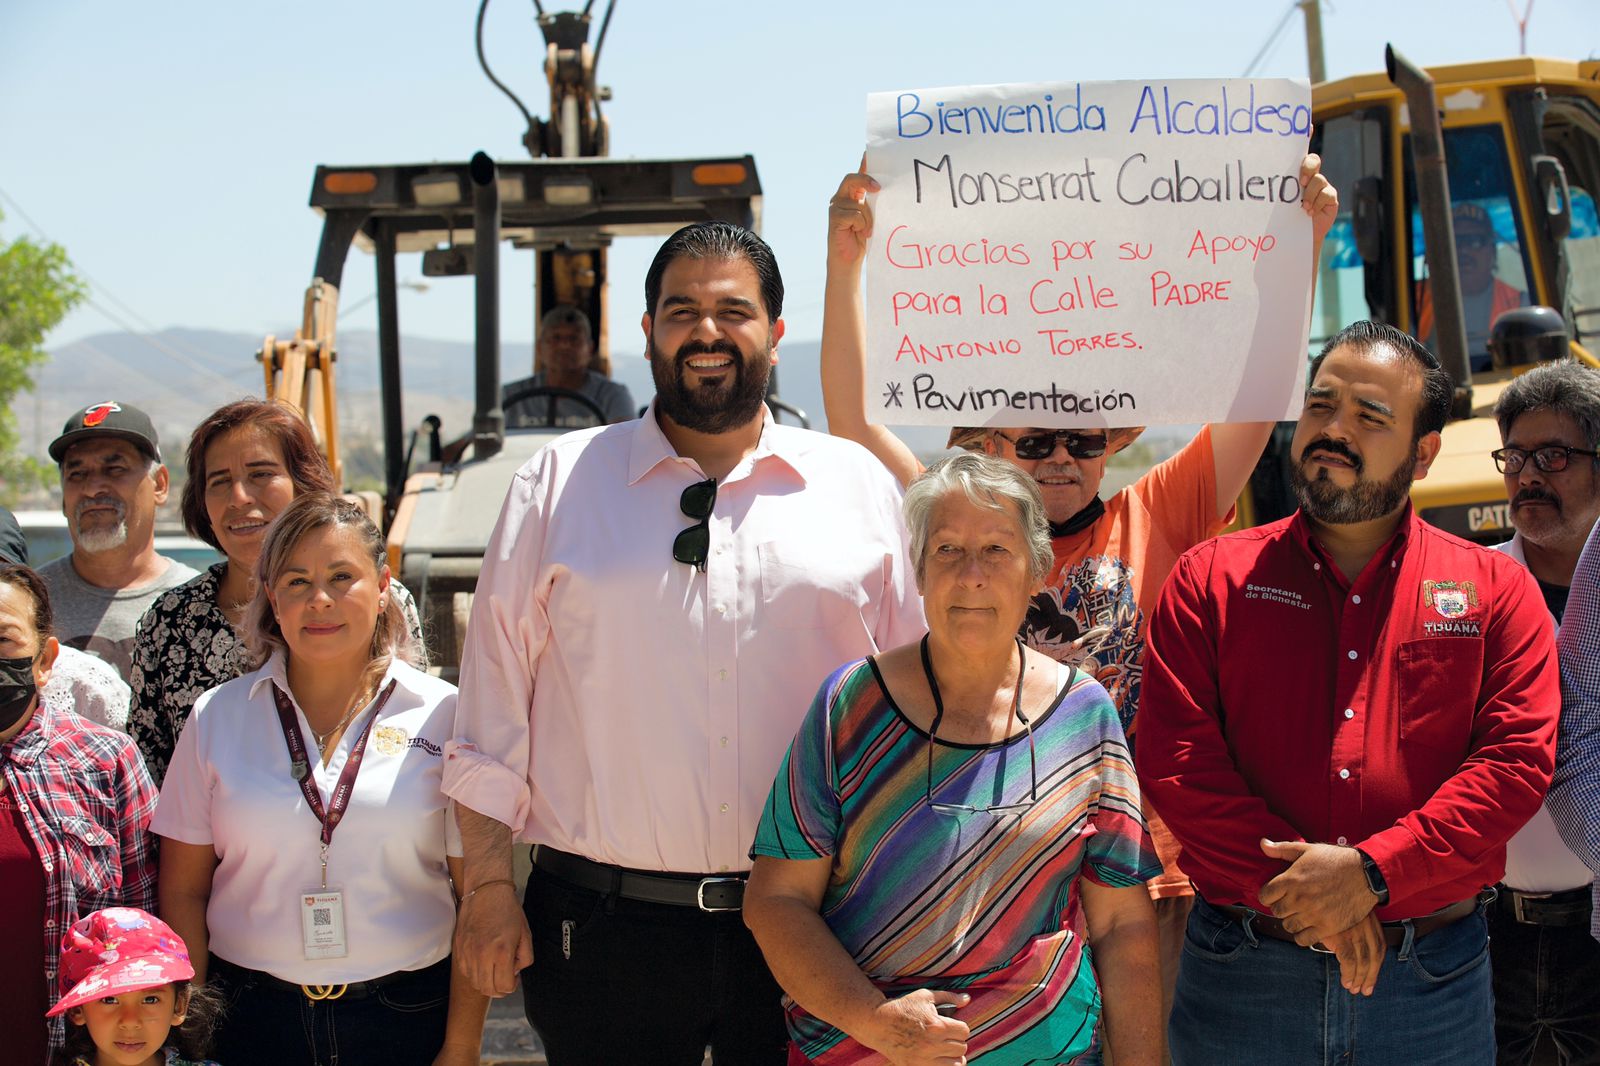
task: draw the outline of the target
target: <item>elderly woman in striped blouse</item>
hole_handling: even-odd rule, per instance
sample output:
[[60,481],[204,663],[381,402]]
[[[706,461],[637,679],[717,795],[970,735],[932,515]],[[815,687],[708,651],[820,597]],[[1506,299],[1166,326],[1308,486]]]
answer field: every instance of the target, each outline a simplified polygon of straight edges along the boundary
[[939,463],[910,486],[903,502],[930,631],[923,641],[843,666],[824,682],[779,771],[751,849],[755,860],[744,914],[785,992],[792,1064],[1068,1063],[1088,1049],[1105,1000],[1105,1033],[1118,1066],[1164,1062],[1154,914],[1143,882],[1161,871],[1142,821],[1136,779],[1114,705],[1102,687],[1083,673],[1024,647],[1015,636],[1052,558],[1039,489],[1013,466],[980,454],[963,454]]

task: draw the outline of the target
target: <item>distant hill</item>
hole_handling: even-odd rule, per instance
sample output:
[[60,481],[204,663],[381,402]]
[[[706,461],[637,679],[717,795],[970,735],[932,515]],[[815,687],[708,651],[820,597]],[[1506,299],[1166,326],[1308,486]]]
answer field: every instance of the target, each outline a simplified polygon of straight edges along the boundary
[[[174,328],[150,335],[116,332],[95,335],[58,347],[38,376],[35,395],[22,397],[17,410],[23,444],[41,459],[68,414],[89,402],[123,398],[147,410],[155,422],[169,466],[182,465],[182,445],[201,419],[225,401],[263,393],[262,365],[254,358],[263,337],[253,334]],[[430,413],[442,417],[447,436],[465,432],[471,421],[473,383],[471,343],[419,337],[402,337],[403,410],[406,422],[413,426]],[[376,333],[352,330],[340,333],[337,375],[341,429],[349,438],[377,442],[381,435]],[[819,345],[817,341],[784,341],[778,370],[781,397],[808,413],[813,428],[825,429],[818,365]],[[614,377],[627,385],[641,406],[654,394],[648,365],[638,351],[615,350],[612,357]],[[524,376],[531,371],[531,342],[502,343],[502,381]],[[930,457],[943,450],[945,430],[903,428],[897,431],[919,454]],[[1150,430],[1143,440],[1158,457],[1168,454],[1192,433],[1192,426]]]
[[[100,399],[125,398],[150,412],[164,443],[183,441],[204,416],[228,400],[263,393],[262,369],[255,356],[263,337],[253,334],[175,328],[148,335],[119,332],[98,334],[56,348],[39,375],[37,391],[17,405],[22,439],[41,459],[66,416],[77,408]],[[402,338],[403,410],[408,424],[434,412],[445,420],[446,432],[463,431],[471,417],[473,348],[470,343],[409,336]],[[379,431],[379,379],[376,334],[370,330],[340,333],[337,372],[341,426],[350,433],[377,435]],[[794,341],[782,345],[779,372],[782,398],[807,412],[815,428],[825,428],[818,376],[818,342]],[[643,405],[654,394],[648,364],[636,350],[613,353],[613,372]],[[502,343],[502,381],[524,376],[532,369],[530,342]],[[943,441],[935,430],[926,447],[937,448]],[[167,448],[169,462],[177,457]]]

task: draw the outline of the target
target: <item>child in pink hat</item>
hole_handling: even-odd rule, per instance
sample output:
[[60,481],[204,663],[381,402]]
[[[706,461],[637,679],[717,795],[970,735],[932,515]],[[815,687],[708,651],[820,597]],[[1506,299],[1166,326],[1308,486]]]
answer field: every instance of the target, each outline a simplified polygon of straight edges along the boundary
[[55,1060],[58,1066],[218,1066],[199,1057],[211,1029],[211,1002],[189,984],[195,974],[184,942],[166,924],[141,909],[120,907],[98,910],[75,922],[63,938],[59,970],[60,998],[48,1015],[66,1014],[70,1023],[67,1041]]

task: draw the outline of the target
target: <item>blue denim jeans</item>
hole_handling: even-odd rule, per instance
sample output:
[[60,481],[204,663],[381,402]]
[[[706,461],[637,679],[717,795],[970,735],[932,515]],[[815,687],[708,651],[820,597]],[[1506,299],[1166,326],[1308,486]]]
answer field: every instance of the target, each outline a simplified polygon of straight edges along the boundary
[[1372,997],[1349,994],[1341,986],[1335,957],[1257,934],[1241,922],[1198,899],[1189,921],[1168,1033],[1174,1066],[1311,1066],[1442,1063],[1451,1066],[1492,1066],[1496,1057],[1486,923],[1482,906],[1470,916],[1387,951]]

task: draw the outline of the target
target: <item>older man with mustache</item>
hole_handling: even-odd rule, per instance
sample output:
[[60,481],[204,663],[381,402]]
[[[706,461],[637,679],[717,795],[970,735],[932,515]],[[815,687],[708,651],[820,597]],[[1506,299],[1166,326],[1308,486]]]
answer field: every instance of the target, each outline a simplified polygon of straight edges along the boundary
[[168,471],[161,461],[156,431],[147,414],[132,405],[114,400],[91,404],[73,414],[47,450],[60,467],[64,511],[74,546],[72,552],[39,568],[54,605],[56,635],[63,645],[92,653],[111,664],[126,681],[138,619],[161,593],[196,576],[191,568],[156,553],[154,546],[155,513],[168,495]]
[[[1495,906],[1489,911],[1499,1060],[1502,1065],[1534,1063],[1537,1044],[1544,1040],[1556,1046],[1562,1063],[1600,1062],[1600,945],[1590,936],[1592,871],[1563,843],[1549,809],[1543,806],[1508,843],[1506,869]],[[1539,366],[1509,383],[1494,408],[1504,445],[1492,457],[1504,477],[1515,536],[1499,548],[1530,569],[1559,632],[1579,559],[1600,510],[1600,372],[1572,361]]]

